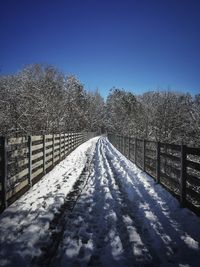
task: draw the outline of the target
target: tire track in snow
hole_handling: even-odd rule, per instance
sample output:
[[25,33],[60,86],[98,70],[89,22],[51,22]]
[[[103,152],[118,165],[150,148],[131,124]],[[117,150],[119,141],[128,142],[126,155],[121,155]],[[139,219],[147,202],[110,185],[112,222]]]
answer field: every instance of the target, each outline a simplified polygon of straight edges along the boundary
[[[107,154],[107,144],[103,138],[102,143],[103,147],[102,152],[102,156],[104,160],[105,167],[107,170],[109,181],[109,187],[112,195],[115,200],[115,204],[117,213],[118,221],[118,228],[121,233],[121,239],[124,245],[125,251],[128,257],[132,258],[135,264],[150,264],[153,260],[154,264],[158,264],[159,261],[155,251],[149,246],[150,240],[149,236],[143,230],[141,233],[141,227],[138,226],[141,225],[141,221],[136,224],[136,218],[134,213],[130,211],[133,210],[130,206],[129,200],[125,196],[127,195],[123,191],[121,186],[117,178],[118,175],[115,168],[112,164],[110,159]],[[127,240],[130,240],[131,236],[132,242],[127,247]],[[128,225],[126,224],[128,221]]]
[[66,197],[64,204],[60,207],[59,212],[55,214],[55,215],[49,226],[49,230],[51,233],[51,240],[41,248],[43,252],[37,259],[37,257],[32,260],[33,265],[45,267],[49,266],[54,259],[55,256],[62,239],[67,221],[68,216],[72,213],[75,206],[83,190],[87,184],[88,180],[90,176],[90,167],[94,154],[88,154],[88,157],[85,166],[82,171],[79,177],[74,184],[72,189],[68,194]]
[[68,225],[66,225],[63,241],[59,249],[57,256],[51,266],[75,266],[73,265],[82,266],[102,266],[103,262],[105,265],[105,256],[110,258],[108,266],[113,266],[114,260],[113,262],[112,255],[107,254],[108,241],[107,236],[108,238],[109,222],[105,224],[105,218],[107,215],[107,209],[102,208],[104,205],[105,194],[104,189],[101,185],[101,167],[98,160],[100,156],[99,145],[97,144],[92,166],[94,167],[92,171],[93,172],[88,180],[88,186],[86,186],[71,215],[68,219]]
[[[153,201],[155,206],[151,210],[149,204],[153,202],[151,198],[145,190],[143,185],[137,178],[136,180],[133,174],[132,178],[134,180],[128,185],[132,187],[133,200],[130,204],[130,209],[135,211],[134,215],[136,223],[140,226],[143,222],[143,228],[141,233],[141,237],[148,241],[148,245],[150,250],[156,255],[156,251],[152,251],[153,247],[159,248],[159,253],[158,258],[159,256],[161,262],[164,257],[166,262],[168,260],[173,263],[172,257],[178,249],[175,242],[169,237],[171,236],[167,234],[166,227],[165,230],[160,222],[160,219],[163,215],[159,208],[155,208],[158,203]],[[124,177],[125,172],[127,176],[130,180],[129,174],[130,170],[124,161],[122,164],[122,160],[117,153],[115,153],[111,150],[107,150],[108,156],[110,160],[112,168],[115,171],[116,177]],[[124,194],[129,202],[127,194],[124,188],[122,179],[118,179],[118,183],[124,193]],[[116,157],[115,164],[113,158],[113,153]],[[144,190],[140,191],[142,187]],[[110,144],[105,141],[108,145]],[[167,227],[167,225],[164,226]]]
[[[97,142],[96,152],[93,161],[93,173],[88,181],[88,184],[78,202],[72,214],[72,219],[68,226],[71,227],[71,231],[66,229],[64,241],[55,261],[51,266],[66,266],[74,266],[74,264],[78,266],[134,266],[148,265],[151,264],[151,256],[142,241],[136,229],[131,216],[128,211],[129,208],[116,182],[111,168],[105,152],[105,145],[102,138]],[[85,233],[90,232],[85,241]],[[77,227],[74,226],[79,219]],[[85,193],[88,198],[83,198]]]

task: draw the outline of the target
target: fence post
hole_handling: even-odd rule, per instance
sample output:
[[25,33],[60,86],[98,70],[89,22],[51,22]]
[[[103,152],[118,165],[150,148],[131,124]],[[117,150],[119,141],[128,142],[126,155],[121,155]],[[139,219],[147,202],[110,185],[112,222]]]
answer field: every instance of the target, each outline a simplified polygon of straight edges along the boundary
[[[71,151],[71,133],[70,132],[68,137],[69,139],[69,154]],[[85,142],[85,134],[84,132],[83,142]]]
[[[70,134],[68,132],[67,137],[68,142],[67,140],[68,143],[67,144],[67,151],[69,154],[70,148]],[[82,135],[82,139],[81,144],[83,141],[83,133]]]
[[6,208],[7,206],[7,200],[6,196],[7,188],[7,183],[8,167],[7,150],[7,138],[5,137],[0,137],[0,147],[1,145],[0,153],[0,157],[1,167],[0,171],[1,171],[0,175],[1,189],[1,196],[2,206],[2,210]]
[[146,148],[146,141],[144,138],[143,143],[143,171],[145,171],[145,154],[146,150],[145,152]]
[[72,150],[74,150],[74,132],[72,135]]
[[28,138],[28,149],[29,153],[28,166],[28,172],[29,170],[28,176],[29,186],[32,187],[32,136],[29,135]]
[[55,151],[54,146],[55,141],[54,134],[52,136],[52,164],[54,167],[54,149]]
[[156,182],[159,183],[160,183],[160,142],[157,142],[157,146],[156,153],[157,151],[156,156]]
[[128,137],[128,158],[130,161],[130,137]]
[[128,157],[128,145],[127,141],[128,139],[126,135],[125,140],[125,156]]
[[61,133],[59,133],[59,161],[61,161]]
[[122,138],[123,144],[123,155],[125,155],[125,136],[123,134]]
[[117,148],[119,151],[119,136],[117,134],[116,136],[117,142],[116,140],[117,144]]
[[46,171],[46,137],[47,136],[43,135],[43,172],[45,175]]
[[135,147],[134,145],[135,149],[134,153],[135,155],[134,156],[134,160],[135,162],[133,163],[137,164],[137,138],[135,138]]
[[180,188],[180,197],[181,207],[184,207],[185,206],[186,194],[186,146],[182,144],[181,147],[181,171]]

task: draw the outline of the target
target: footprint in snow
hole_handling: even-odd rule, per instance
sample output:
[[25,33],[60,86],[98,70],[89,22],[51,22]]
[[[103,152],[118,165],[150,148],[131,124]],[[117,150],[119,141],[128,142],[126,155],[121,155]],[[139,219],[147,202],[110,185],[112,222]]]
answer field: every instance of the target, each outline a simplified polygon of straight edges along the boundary
[[60,184],[56,185],[57,190],[58,189],[62,188],[61,187]]

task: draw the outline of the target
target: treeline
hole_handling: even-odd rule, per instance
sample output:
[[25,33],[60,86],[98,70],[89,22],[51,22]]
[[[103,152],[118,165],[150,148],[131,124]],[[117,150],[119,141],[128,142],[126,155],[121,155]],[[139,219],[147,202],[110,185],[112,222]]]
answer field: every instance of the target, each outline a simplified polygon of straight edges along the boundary
[[84,130],[89,131],[101,131],[102,129],[104,118],[103,116],[105,108],[104,100],[97,91],[93,92],[86,92],[83,85],[80,82],[75,76],[66,76],[53,67],[36,64],[27,67],[19,73],[15,75],[3,76],[0,79],[0,135],[5,135],[9,136],[16,135],[30,135],[37,134],[56,133],[72,131],[80,131]]
[[66,76],[53,67],[36,64],[25,68],[19,74],[0,77],[0,135],[5,135],[9,136],[66,132],[71,131],[97,131],[100,133],[107,131],[129,136],[165,142],[176,143],[184,142],[190,145],[200,145],[200,94],[193,97],[189,94],[171,92],[148,92],[141,95],[137,96],[130,92],[120,89],[112,88],[105,102],[98,91],[88,92],[81,83],[75,76]]
[[193,98],[190,94],[178,93],[169,91],[167,92],[147,92],[140,96],[134,96],[131,92],[127,92],[122,90],[114,89],[108,97],[106,105],[107,109],[106,125],[109,125],[109,130],[124,135],[145,139],[170,143],[183,143],[194,146],[200,146],[200,93]]

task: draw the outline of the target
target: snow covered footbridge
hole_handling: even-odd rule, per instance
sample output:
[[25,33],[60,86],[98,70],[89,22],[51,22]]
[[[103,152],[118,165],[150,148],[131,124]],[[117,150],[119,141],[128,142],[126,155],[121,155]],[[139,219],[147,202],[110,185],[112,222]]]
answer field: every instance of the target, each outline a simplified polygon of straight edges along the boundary
[[81,145],[46,175],[25,194],[2,213],[0,217],[0,266],[106,266],[186,266],[199,266],[200,260],[200,218],[187,209],[182,209],[176,199],[161,186],[127,159],[109,143],[106,137],[96,137]]

